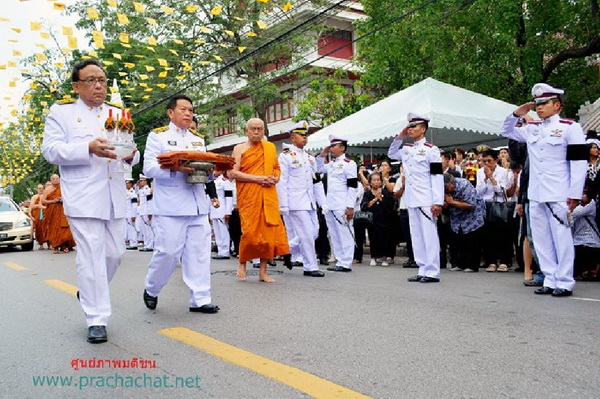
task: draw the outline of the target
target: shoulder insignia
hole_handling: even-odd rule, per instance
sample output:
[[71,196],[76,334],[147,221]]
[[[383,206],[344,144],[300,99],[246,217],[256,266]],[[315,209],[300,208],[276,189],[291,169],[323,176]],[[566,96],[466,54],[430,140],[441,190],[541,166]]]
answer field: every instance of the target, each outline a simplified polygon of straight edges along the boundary
[[538,125],[542,124],[542,121],[534,120],[535,121],[531,121],[527,122],[527,124],[534,125]]
[[351,162],[351,159],[347,158],[344,158],[344,161],[348,163]]
[[70,104],[75,103],[76,99],[72,98],[68,98],[70,99],[64,99],[56,101],[56,104],[61,105]]
[[104,103],[113,107],[117,108],[122,109],[122,105],[110,102],[105,100]]
[[412,143],[407,143],[402,146],[410,147],[412,147],[415,145]]
[[560,124],[561,123],[570,125],[574,123],[575,121],[572,119],[563,118],[559,119]]
[[424,145],[430,148],[434,147],[434,144],[427,142],[425,142]]
[[153,129],[152,132],[157,133],[161,133],[169,130],[169,126],[167,125],[168,126],[164,126]]
[[290,149],[288,148],[286,148],[282,150],[283,155],[284,154],[288,154],[290,153]]
[[191,133],[198,137],[203,138],[204,138],[204,135],[195,130],[192,129],[188,129]]

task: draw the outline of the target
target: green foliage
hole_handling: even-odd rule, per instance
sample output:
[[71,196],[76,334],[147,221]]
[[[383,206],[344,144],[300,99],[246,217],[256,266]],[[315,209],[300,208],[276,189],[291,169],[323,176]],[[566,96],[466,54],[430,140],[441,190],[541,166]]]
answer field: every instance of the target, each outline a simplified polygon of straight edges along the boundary
[[592,6],[597,0],[548,1],[542,0],[504,0],[470,1],[440,0],[398,21],[399,17],[422,4],[421,0],[362,1],[369,18],[356,24],[360,35],[388,24],[385,28],[359,42],[360,59],[366,70],[362,80],[381,96],[385,96],[430,77],[519,105],[530,98],[530,88],[548,74],[547,83],[565,88],[568,95],[566,113],[573,116],[580,104],[586,100],[595,100],[600,94],[597,63],[585,58],[564,59],[557,68],[550,71],[543,69],[563,50],[580,48],[597,38],[599,21],[592,11]]

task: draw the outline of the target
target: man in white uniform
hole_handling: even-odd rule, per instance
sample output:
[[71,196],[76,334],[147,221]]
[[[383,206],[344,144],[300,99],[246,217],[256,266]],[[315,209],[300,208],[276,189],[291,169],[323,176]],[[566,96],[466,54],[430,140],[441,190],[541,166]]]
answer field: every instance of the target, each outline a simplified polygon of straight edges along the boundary
[[140,220],[139,226],[144,246],[138,250],[144,252],[152,252],[154,247],[154,233],[152,223],[152,215],[149,211],[149,205],[153,195],[150,187],[147,182],[147,177],[141,173],[138,183],[139,187],[138,193],[139,199],[138,213]]
[[211,206],[210,213],[210,217],[212,221],[214,234],[217,247],[217,253],[212,259],[230,259],[230,237],[228,225],[228,221],[233,209],[233,185],[226,176],[226,172],[215,172],[215,177],[214,181],[217,197],[221,206]]
[[[324,148],[316,160],[318,173],[327,173],[327,204],[328,210],[325,214],[327,225],[331,238],[332,248],[337,261],[336,265],[326,270],[341,272],[351,272],[355,243],[353,231],[353,223],[354,209],[357,197],[358,180],[357,175],[358,171],[356,163],[345,155],[347,147],[347,140],[339,136],[329,135],[330,145]],[[325,158],[329,153],[334,158],[325,164]]]
[[[210,276],[211,233],[208,216],[211,205],[204,184],[188,184],[185,180],[187,174],[194,172],[193,168],[183,165],[171,170],[160,168],[157,159],[158,154],[174,151],[205,151],[204,139],[189,130],[193,115],[193,105],[191,99],[183,95],[176,95],[169,100],[166,110],[171,122],[168,126],[156,129],[148,136],[144,158],[144,174],[154,179],[154,194],[149,212],[153,215],[154,228],[156,233],[155,251],[151,260],[145,282],[146,288],[143,294],[144,303],[150,309],[155,309],[158,302],[158,295],[181,260],[183,279],[189,289],[189,308],[190,312],[218,313],[219,307],[211,303]],[[218,199],[213,198],[213,205],[218,206]]]
[[[388,152],[388,158],[402,160],[405,177],[404,205],[408,208],[410,232],[413,248],[414,258],[419,268],[418,274],[407,281],[427,283],[439,282],[440,270],[440,246],[436,220],[440,213],[444,202],[444,189],[441,156],[438,148],[424,139],[430,121],[428,117],[414,113],[409,113],[407,117],[409,123],[392,143]],[[406,143],[402,142],[409,135],[415,143]]]
[[[76,265],[79,291],[78,296],[86,317],[88,329],[87,342],[98,343],[107,341],[106,325],[111,314],[109,283],[115,273],[125,249],[124,239],[126,208],[124,200],[126,196],[123,173],[114,170],[117,163],[113,145],[109,145],[104,125],[111,108],[116,115],[119,109],[105,103],[107,92],[107,74],[99,61],[88,59],[75,64],[71,76],[73,89],[80,97],[76,100],[62,101],[52,106],[46,121],[42,152],[48,162],[59,165],[64,210],[77,245]],[[136,152],[125,159],[130,163],[137,163],[140,155]]]
[[[585,142],[585,137],[580,124],[568,119],[562,119],[559,115],[563,106],[561,96],[564,91],[543,83],[538,83],[531,88],[534,101],[523,104],[507,117],[501,128],[501,134],[510,139],[527,143],[528,154],[530,165],[530,182],[528,192],[532,236],[540,263],[540,268],[544,274],[544,286],[534,292],[539,295],[570,296],[575,285],[573,277],[574,247],[570,224],[570,214],[580,202],[585,182],[588,152]],[[521,127],[516,126],[519,118],[527,114],[533,105],[541,121],[531,121]]]
[[278,157],[281,171],[280,179],[277,185],[280,209],[280,213],[286,217],[286,229],[292,232],[303,260],[304,276],[323,277],[324,273],[319,270],[315,248],[315,241],[318,235],[319,227],[317,213],[317,206],[315,201],[316,165],[315,157],[307,153],[303,149],[307,143],[308,125],[304,120],[294,126],[290,132],[292,145],[285,149]]
[[126,226],[125,239],[128,244],[126,250],[136,250],[138,246],[137,236],[138,232],[135,226],[136,219],[137,215],[138,201],[137,193],[133,187],[133,180],[126,180],[126,194],[127,192],[126,201]]

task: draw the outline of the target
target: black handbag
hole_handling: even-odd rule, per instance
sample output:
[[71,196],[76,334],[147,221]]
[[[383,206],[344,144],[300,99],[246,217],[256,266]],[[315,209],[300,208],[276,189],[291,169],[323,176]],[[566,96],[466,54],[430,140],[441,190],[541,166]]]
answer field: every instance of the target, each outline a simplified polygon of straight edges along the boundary
[[369,211],[356,211],[353,218],[355,224],[365,226],[369,226],[373,224],[373,213]]
[[494,223],[508,223],[510,210],[509,204],[507,201],[507,197],[504,189],[502,189],[502,193],[504,202],[500,202],[496,201],[496,193],[494,196],[494,200],[490,203],[486,203],[486,221]]

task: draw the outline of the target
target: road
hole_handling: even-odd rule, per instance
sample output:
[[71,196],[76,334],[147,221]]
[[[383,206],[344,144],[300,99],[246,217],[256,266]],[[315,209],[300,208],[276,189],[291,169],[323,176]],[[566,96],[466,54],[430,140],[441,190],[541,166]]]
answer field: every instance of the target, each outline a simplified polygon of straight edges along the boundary
[[[0,248],[0,283],[3,301],[0,307],[0,365],[3,376],[0,382],[0,398],[105,398],[107,394],[123,398],[304,398],[308,397],[437,398],[600,398],[598,332],[600,317],[600,283],[579,282],[571,298],[540,297],[521,284],[522,276],[517,273],[460,273],[443,270],[441,284],[407,283],[406,278],[414,274],[414,269],[404,269],[397,264],[386,268],[357,265],[352,273],[326,273],[325,278],[304,277],[300,269],[289,271],[280,265],[269,270],[278,282],[271,284],[259,283],[255,274],[242,283],[235,278],[236,259],[213,261],[213,301],[222,309],[216,316],[188,312],[187,291],[178,268],[159,297],[159,306],[154,312],[145,308],[142,299],[145,273],[151,254],[128,251],[110,287],[114,313],[108,327],[109,343],[92,346],[85,341],[87,331],[82,311],[72,294],[76,281],[73,253],[54,255],[47,251],[24,252]],[[154,361],[157,368],[72,368],[74,359],[115,361],[135,358]],[[63,377],[62,386],[48,386],[48,377]],[[165,387],[177,379],[178,387]]]

